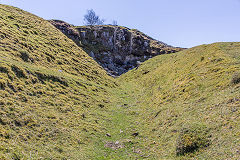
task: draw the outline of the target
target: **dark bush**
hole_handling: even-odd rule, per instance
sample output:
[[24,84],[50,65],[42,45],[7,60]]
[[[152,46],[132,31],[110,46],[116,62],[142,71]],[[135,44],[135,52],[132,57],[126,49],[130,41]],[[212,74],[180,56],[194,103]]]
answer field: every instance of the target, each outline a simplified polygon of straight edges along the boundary
[[232,84],[236,84],[240,83],[240,73],[238,72],[237,72],[233,74],[231,82]]
[[5,89],[6,85],[6,82],[4,80],[0,79],[0,89]]
[[26,78],[27,77],[25,71],[22,69],[14,65],[13,67],[12,65],[12,70],[18,78]]
[[21,50],[20,52],[19,50],[20,56],[22,59],[22,60],[27,62],[29,59],[29,53],[27,51],[23,50]]
[[46,81],[52,80],[54,82],[58,82],[63,85],[68,87],[68,83],[67,80],[61,77],[56,76],[54,75],[50,75],[39,72],[35,72],[36,76],[37,74],[38,80],[40,80],[43,84],[45,80]]
[[200,148],[207,147],[210,143],[209,138],[208,131],[206,127],[202,125],[196,124],[196,125],[185,127],[180,130],[180,132],[179,136],[177,140],[176,152],[177,156],[180,156],[185,154],[194,152]]
[[5,66],[0,66],[0,72],[4,73],[8,73],[9,71],[9,69]]
[[21,160],[22,158],[22,156],[18,153],[13,153],[12,158],[14,160]]

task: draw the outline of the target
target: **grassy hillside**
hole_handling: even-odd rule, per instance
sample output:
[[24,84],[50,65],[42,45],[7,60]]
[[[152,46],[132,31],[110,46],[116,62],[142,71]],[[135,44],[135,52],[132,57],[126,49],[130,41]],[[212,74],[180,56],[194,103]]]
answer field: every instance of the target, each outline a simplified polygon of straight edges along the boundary
[[158,159],[239,159],[240,143],[240,107],[240,43],[214,43],[216,44],[198,46],[184,51],[169,55],[161,55],[145,62],[139,67],[121,76],[119,80],[123,87],[131,90],[130,94],[136,99],[132,103],[131,111],[137,115],[135,121],[140,125],[138,132],[141,137],[138,142],[144,146],[144,150],[149,152]]
[[111,99],[110,93],[106,89],[117,86],[113,79],[107,75],[105,71],[82,50],[74,43],[48,22],[36,16],[16,8],[4,5],[0,5],[0,107],[0,159],[81,159],[87,156],[85,149],[89,149],[92,138],[96,132],[102,132],[103,127],[97,122],[108,118],[104,116]]

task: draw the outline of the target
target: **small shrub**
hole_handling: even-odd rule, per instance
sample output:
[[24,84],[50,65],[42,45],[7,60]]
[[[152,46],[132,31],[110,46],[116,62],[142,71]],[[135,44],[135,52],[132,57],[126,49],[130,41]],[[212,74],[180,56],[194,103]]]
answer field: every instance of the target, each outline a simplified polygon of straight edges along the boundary
[[5,89],[6,85],[6,82],[2,79],[0,79],[0,89]]
[[28,52],[24,50],[20,50],[19,52],[20,54],[20,58],[22,58],[22,60],[27,62],[29,60],[29,56],[30,57]]
[[18,24],[12,24],[18,28],[20,28],[20,25]]
[[12,70],[15,74],[17,77],[22,78],[26,78],[27,77],[25,71],[22,69],[14,65],[13,67],[12,65]]
[[20,93],[18,96],[19,100],[21,100],[23,102],[27,102],[28,100],[26,96]]
[[180,134],[177,140],[176,153],[178,157],[187,153],[191,153],[199,149],[200,148],[207,147],[209,144],[209,137],[208,132],[206,127],[200,124],[196,124],[192,126],[185,127],[180,130]]
[[96,14],[94,10],[92,8],[91,10],[87,10],[87,12],[84,16],[84,23],[87,25],[103,25],[104,21],[103,19],[99,19],[101,18],[97,15]]
[[17,92],[16,88],[13,84],[8,82],[8,84],[7,84],[10,89],[14,92]]
[[62,151],[64,150],[60,147],[56,147],[55,149],[60,153],[64,152]]
[[232,84],[236,84],[240,83],[240,73],[238,72],[237,72],[233,74],[231,82]]
[[8,67],[6,66],[0,66],[0,72],[4,73],[8,73],[9,71]]
[[26,30],[23,30],[24,33],[28,34],[30,33]]
[[18,153],[13,153],[12,155],[12,159],[15,160],[21,160],[22,158],[22,156]]
[[50,80],[54,82],[58,82],[63,85],[68,87],[68,83],[67,80],[62,77],[59,77],[54,75],[50,75],[43,73],[39,72],[35,72],[38,78],[41,82],[43,82],[47,80],[47,81],[51,81]]
[[2,160],[7,160],[7,158],[6,158],[1,155],[0,158]]
[[14,17],[12,16],[8,16],[9,19],[14,19]]

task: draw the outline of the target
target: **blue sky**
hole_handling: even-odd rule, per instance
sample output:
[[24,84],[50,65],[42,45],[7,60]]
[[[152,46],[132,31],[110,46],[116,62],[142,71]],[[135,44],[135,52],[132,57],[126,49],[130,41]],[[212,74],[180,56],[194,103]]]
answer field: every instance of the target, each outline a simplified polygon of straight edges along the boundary
[[87,9],[93,9],[101,18],[105,19],[107,24],[115,20],[117,21],[119,25],[137,29],[156,39],[174,46],[185,47],[192,47],[197,45],[206,44],[223,41],[240,41],[240,0],[123,0],[119,1],[113,0],[0,0],[0,4],[7,4],[15,6],[30,12],[45,19],[59,19],[75,25],[83,25],[83,17]]

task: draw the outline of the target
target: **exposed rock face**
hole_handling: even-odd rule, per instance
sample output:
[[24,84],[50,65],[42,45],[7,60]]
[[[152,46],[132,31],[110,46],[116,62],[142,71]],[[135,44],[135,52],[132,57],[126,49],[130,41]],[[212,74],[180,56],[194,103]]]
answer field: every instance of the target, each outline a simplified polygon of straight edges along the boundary
[[56,20],[49,21],[77,44],[80,46],[92,57],[111,75],[117,76],[122,74],[133,68],[137,67],[140,63],[156,55],[173,53],[182,50],[182,48],[173,47],[162,42],[155,40],[148,36],[137,30],[119,26],[104,25],[75,27],[62,21]]

